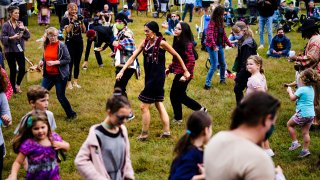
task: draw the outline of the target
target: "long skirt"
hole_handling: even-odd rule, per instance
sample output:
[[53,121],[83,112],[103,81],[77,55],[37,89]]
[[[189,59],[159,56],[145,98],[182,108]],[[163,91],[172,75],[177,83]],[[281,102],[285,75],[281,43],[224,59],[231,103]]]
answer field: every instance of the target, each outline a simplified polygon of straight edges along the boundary
[[[46,24],[44,25],[50,24],[50,16],[51,12],[49,8],[47,7],[41,7],[38,13],[38,24]],[[43,13],[45,12],[43,11],[46,11],[46,14],[41,14]],[[48,9],[46,10],[44,9]]]

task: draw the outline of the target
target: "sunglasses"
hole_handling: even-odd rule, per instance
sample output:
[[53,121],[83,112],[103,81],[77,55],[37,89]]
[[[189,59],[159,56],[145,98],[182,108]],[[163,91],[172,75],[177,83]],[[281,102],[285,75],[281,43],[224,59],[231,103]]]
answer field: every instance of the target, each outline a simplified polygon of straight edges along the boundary
[[124,116],[116,115],[117,118],[119,122],[124,122],[122,121],[126,120],[130,118],[130,116]]
[[49,38],[53,38],[58,36],[59,35],[54,35],[50,34],[46,36]]
[[177,16],[171,16],[173,18]]

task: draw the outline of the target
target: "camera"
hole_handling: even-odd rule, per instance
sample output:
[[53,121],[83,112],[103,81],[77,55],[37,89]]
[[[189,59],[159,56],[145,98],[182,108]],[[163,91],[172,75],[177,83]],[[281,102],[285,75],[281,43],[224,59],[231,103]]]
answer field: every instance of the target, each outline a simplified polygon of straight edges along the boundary
[[77,15],[77,20],[82,21],[84,18],[84,16],[80,14]]

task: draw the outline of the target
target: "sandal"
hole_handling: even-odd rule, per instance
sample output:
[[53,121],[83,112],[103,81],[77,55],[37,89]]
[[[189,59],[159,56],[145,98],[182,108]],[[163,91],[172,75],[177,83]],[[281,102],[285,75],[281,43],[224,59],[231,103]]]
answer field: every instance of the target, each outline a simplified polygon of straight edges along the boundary
[[88,66],[88,62],[86,61],[85,60],[82,66],[82,69],[85,70],[87,70]]
[[171,137],[171,133],[169,132],[163,132],[160,136],[160,138],[170,138]]
[[146,141],[148,137],[148,131],[142,131],[138,138],[138,141]]

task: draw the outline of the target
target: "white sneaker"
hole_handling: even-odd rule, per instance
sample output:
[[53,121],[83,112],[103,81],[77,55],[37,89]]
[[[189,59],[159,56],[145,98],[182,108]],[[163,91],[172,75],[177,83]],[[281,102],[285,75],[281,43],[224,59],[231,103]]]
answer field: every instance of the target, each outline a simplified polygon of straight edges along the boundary
[[275,155],[272,149],[266,149],[264,150],[267,155],[271,157],[273,157]]
[[265,46],[261,45],[257,48],[259,49],[263,49],[264,47]]
[[173,119],[173,123],[176,124],[181,124],[183,122],[182,119],[180,120]]
[[73,83],[73,87],[75,87],[79,89],[82,87],[78,84],[76,83]]
[[232,47],[226,46],[225,49],[226,50],[232,49]]

